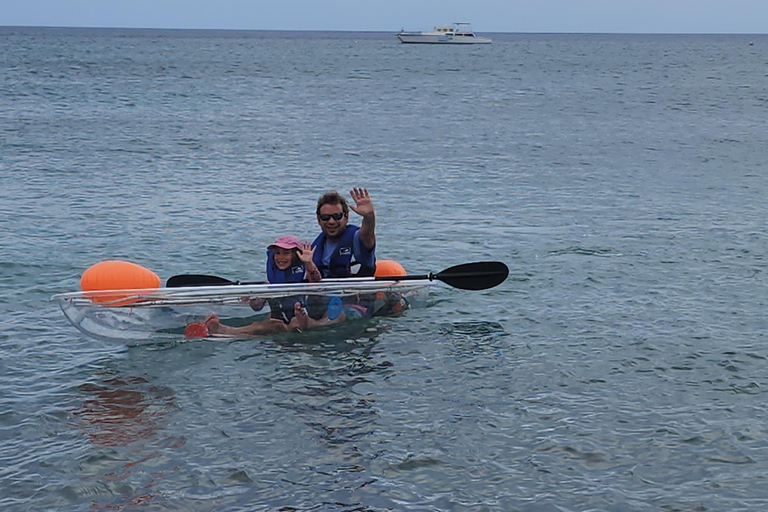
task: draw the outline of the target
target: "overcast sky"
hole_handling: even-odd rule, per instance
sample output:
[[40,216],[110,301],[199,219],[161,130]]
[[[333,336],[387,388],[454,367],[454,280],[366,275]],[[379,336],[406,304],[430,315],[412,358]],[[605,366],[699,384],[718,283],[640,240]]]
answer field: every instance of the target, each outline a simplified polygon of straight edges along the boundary
[[765,33],[768,29],[768,0],[149,0],[0,0],[0,26],[45,26],[293,30],[389,31],[423,29],[458,21],[471,22],[476,32],[698,33]]

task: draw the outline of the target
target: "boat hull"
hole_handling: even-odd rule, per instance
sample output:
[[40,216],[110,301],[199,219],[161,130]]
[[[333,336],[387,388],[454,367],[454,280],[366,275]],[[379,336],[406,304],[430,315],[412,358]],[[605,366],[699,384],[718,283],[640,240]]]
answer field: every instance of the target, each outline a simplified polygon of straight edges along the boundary
[[489,44],[493,41],[487,38],[475,36],[448,35],[444,34],[401,33],[396,35],[399,41],[404,44],[480,44]]
[[[130,346],[184,339],[184,330],[191,323],[201,322],[211,314],[216,314],[223,324],[238,326],[266,318],[270,314],[268,306],[259,313],[250,308],[249,301],[256,298],[275,299],[298,296],[340,297],[346,304],[363,303],[372,307],[374,316],[390,316],[400,314],[405,310],[423,306],[427,300],[432,282],[428,280],[390,281],[375,281],[370,278],[327,280],[320,283],[270,284],[128,290],[115,290],[80,292],[55,295],[52,299],[58,302],[66,318],[78,329],[89,337]],[[387,303],[378,310],[374,307],[377,301]],[[386,305],[401,304],[395,308]]]

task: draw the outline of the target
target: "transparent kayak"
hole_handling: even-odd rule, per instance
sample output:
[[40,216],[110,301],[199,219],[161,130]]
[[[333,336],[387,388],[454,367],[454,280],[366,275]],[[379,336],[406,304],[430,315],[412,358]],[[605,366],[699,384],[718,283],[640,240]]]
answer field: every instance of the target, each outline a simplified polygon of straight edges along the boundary
[[[233,285],[120,290],[84,291],[54,295],[67,319],[84,334],[97,339],[131,345],[183,339],[184,329],[192,323],[201,322],[209,315],[216,314],[222,323],[235,326],[246,325],[270,315],[269,299],[284,299],[295,296],[316,297],[324,298],[326,304],[332,297],[340,297],[345,305],[360,304],[367,308],[372,316],[389,316],[401,314],[405,310],[425,305],[429,295],[429,288],[435,284],[428,279],[396,281],[348,278],[327,280],[317,283]],[[252,299],[267,299],[267,305],[260,311],[254,311],[250,305]]]

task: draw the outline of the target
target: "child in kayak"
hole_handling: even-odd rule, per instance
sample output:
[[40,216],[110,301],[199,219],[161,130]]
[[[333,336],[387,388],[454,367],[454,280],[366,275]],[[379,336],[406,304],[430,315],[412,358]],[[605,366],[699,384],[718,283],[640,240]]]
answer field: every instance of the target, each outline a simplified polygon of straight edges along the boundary
[[[266,302],[270,303],[271,317],[242,327],[232,327],[221,324],[215,314],[209,316],[204,323],[210,334],[245,335],[253,335],[284,331],[301,331],[306,329],[330,325],[344,320],[345,316],[343,312],[332,320],[325,313],[318,319],[310,318],[306,308],[306,296],[292,296],[281,299],[251,299],[250,304],[253,310],[260,311]],[[267,248],[267,275],[269,283],[274,284],[310,282],[318,282],[323,278],[313,261],[314,249],[309,242],[301,242],[297,236],[279,236],[276,241]]]

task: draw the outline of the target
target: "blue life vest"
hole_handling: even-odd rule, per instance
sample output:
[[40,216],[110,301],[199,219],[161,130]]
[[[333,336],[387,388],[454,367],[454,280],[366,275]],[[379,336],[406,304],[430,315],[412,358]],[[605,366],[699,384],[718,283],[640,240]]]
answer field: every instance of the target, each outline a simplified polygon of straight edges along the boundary
[[[348,224],[331,256],[328,266],[323,263],[323,251],[325,247],[326,237],[322,232],[311,245],[316,249],[313,256],[313,261],[320,271],[323,278],[369,277],[374,276],[375,268],[364,265],[356,260],[354,254],[354,237],[360,227]],[[312,318],[319,319],[327,312],[331,298],[311,295],[310,300],[309,314]],[[345,306],[355,305],[361,307],[365,310],[364,316],[371,316],[373,300],[368,297],[348,296],[341,299]]]
[[315,240],[312,245],[316,249],[313,256],[313,261],[320,271],[323,278],[366,277],[374,276],[375,268],[365,266],[355,260],[354,255],[354,235],[360,229],[358,226],[348,225],[342,235],[336,248],[331,256],[329,266],[323,263],[323,254],[326,237],[325,233],[321,233]]
[[274,262],[274,250],[267,250],[267,279],[270,284],[275,284],[298,283],[304,281],[305,273],[305,265],[301,262],[291,266],[285,270],[280,270]]
[[[267,279],[270,284],[276,284],[299,283],[304,281],[305,273],[305,265],[301,262],[291,266],[285,270],[280,270],[274,262],[274,250],[267,250]],[[289,296],[281,299],[268,299],[272,318],[278,318],[283,320],[287,325],[294,316],[294,306],[296,302],[300,302],[306,308],[306,296]]]

